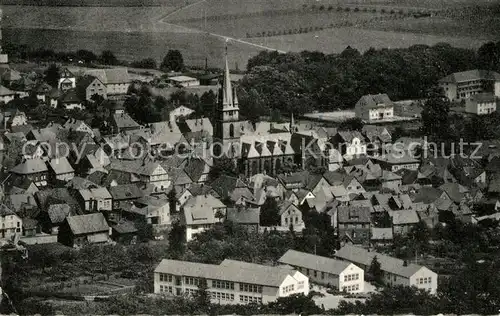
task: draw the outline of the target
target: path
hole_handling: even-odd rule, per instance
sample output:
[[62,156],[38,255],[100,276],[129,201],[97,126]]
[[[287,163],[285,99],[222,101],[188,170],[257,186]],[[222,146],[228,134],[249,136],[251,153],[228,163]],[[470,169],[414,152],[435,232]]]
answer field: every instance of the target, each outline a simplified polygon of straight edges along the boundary
[[[204,31],[194,28],[192,28],[173,23],[168,22],[165,20],[172,15],[180,11],[201,3],[206,2],[206,0],[201,0],[180,8],[164,16],[157,17],[157,22],[174,27],[182,29],[188,32],[197,32],[199,33]],[[286,51],[278,50],[278,49],[250,42],[237,38],[227,36],[215,33],[206,32],[207,35],[224,39],[226,41],[231,41],[240,43],[267,50],[274,51],[281,53],[286,53]]]

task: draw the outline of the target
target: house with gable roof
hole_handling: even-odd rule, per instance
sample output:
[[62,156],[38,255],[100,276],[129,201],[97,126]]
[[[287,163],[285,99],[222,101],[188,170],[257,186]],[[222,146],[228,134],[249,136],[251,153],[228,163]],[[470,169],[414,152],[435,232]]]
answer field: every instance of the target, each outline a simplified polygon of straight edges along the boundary
[[226,205],[221,202],[220,200],[209,194],[205,194],[203,195],[193,196],[186,201],[182,207],[181,212],[181,223],[186,226],[186,241],[190,241],[194,235],[210,228],[216,223],[221,221],[226,215]]
[[85,75],[92,76],[98,79],[102,83],[104,84],[106,91],[107,96],[113,96],[127,94],[131,81],[127,68],[108,68],[106,69],[90,69],[85,72]]
[[70,89],[72,89],[76,87],[76,76],[67,68],[65,68],[61,70],[57,88],[62,91],[64,92]]
[[71,180],[74,176],[75,173],[73,168],[69,162],[68,162],[67,158],[63,156],[63,157],[51,159],[49,162],[49,165],[52,179],[55,180],[63,181],[65,182]]
[[470,70],[451,74],[439,80],[439,85],[443,90],[446,97],[451,101],[461,101],[479,93],[485,92],[485,86],[491,85],[493,94],[497,97],[500,97],[500,74],[494,71],[479,69],[473,69],[475,70]]
[[375,95],[366,95],[362,96],[360,100],[356,103],[355,108],[356,117],[360,118],[365,121],[375,121],[387,119],[392,119],[394,111],[394,103],[390,99],[387,94],[379,94]]
[[106,243],[110,241],[111,229],[102,213],[91,213],[91,214],[71,216],[65,218],[64,222],[60,226],[58,232],[58,242],[59,242],[70,247],[80,247],[90,243]]
[[303,252],[292,250],[288,250],[277,262],[288,265],[310,278],[310,281],[321,284],[333,286],[340,291],[345,291],[349,293],[360,293],[364,292],[364,270],[349,262],[341,260],[319,256]]
[[0,238],[10,238],[16,235],[21,233],[22,227],[22,219],[11,209],[2,203],[0,206]]
[[163,259],[154,271],[154,293],[169,296],[192,296],[196,294],[201,280],[206,280],[209,289],[211,302],[222,304],[243,304],[254,303],[259,304],[272,302],[281,297],[285,297],[296,294],[309,295],[309,280],[305,275],[287,266],[269,266],[226,259],[219,265]]
[[393,285],[414,286],[420,289],[424,289],[428,291],[432,294],[436,293],[438,286],[438,275],[426,267],[411,263],[370,250],[347,244],[335,253],[334,257],[343,260],[350,262],[363,269],[367,272],[374,257],[376,257],[381,266],[383,274],[384,283],[388,285]]
[[278,203],[278,207],[280,218],[280,226],[285,229],[288,229],[292,223],[294,230],[301,230],[305,225],[303,221],[302,215],[302,211],[295,205],[289,201],[283,200]]
[[34,159],[27,159],[19,164],[12,168],[9,172],[14,175],[14,178],[19,178],[22,180],[28,180],[34,182],[37,187],[42,187],[47,185],[48,175],[48,169],[44,161],[38,157]]
[[371,211],[369,207],[346,206],[339,206],[337,209],[337,230],[339,238],[343,240],[347,240],[352,243],[357,244],[368,244],[370,240],[371,222]]
[[367,148],[364,136],[358,131],[339,131],[330,139],[330,143],[345,157],[351,158],[352,156],[366,155],[367,151]]

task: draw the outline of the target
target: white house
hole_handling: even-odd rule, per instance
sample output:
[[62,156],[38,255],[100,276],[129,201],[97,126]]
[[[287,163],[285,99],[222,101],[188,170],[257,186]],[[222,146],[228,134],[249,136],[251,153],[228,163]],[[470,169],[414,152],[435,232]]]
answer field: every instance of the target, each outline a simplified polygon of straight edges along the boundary
[[119,95],[126,94],[131,83],[130,77],[126,68],[112,68],[110,69],[91,69],[86,71],[84,75],[92,76],[97,78],[104,84],[106,88],[106,92],[108,96]]
[[334,286],[341,291],[343,290],[350,293],[360,293],[364,291],[364,269],[346,261],[329,258],[292,250],[288,250],[278,261],[279,263],[289,265],[310,278],[310,281],[321,284]]
[[0,238],[10,238],[16,234],[21,234],[22,228],[22,219],[12,210],[5,205],[0,203]]
[[58,157],[60,158],[55,158],[50,160],[49,165],[54,179],[62,181],[68,181],[74,178],[74,170],[71,165],[68,161],[66,157]]
[[98,188],[82,189],[78,191],[79,193],[79,197],[83,203],[85,211],[101,211],[103,210],[108,211],[112,211],[112,197],[108,190],[102,186]]
[[186,117],[195,112],[195,111],[185,106],[181,105],[172,110],[169,114],[170,122],[174,122],[180,117]]
[[206,195],[193,196],[188,199],[184,204],[181,211],[181,223],[186,226],[186,241],[190,241],[194,235],[212,227],[217,222],[221,221],[226,216],[226,205],[221,202],[220,200],[209,194],[204,194]]
[[366,155],[367,151],[367,146],[363,136],[359,131],[338,131],[336,135],[331,139],[330,143],[343,155],[350,157],[360,155]]
[[301,273],[288,267],[274,267],[226,259],[219,265],[206,264],[175,260],[163,259],[154,271],[154,293],[171,296],[187,295],[192,296],[197,292],[201,279],[206,281],[211,301],[215,303],[226,304],[269,303],[280,297],[284,297],[294,294],[302,294],[307,296],[309,292],[309,279]]
[[465,112],[479,115],[483,115],[492,113],[496,111],[497,105],[496,97],[491,93],[480,93],[471,96],[466,100],[465,107]]
[[365,95],[356,103],[355,108],[355,113],[357,117],[365,121],[374,121],[388,119],[392,119],[394,111],[394,103],[390,99],[387,94],[379,94],[375,95]]
[[438,275],[434,272],[424,266],[406,262],[402,260],[362,248],[346,244],[333,255],[339,259],[348,261],[362,268],[366,271],[370,268],[373,258],[376,257],[381,266],[383,274],[384,282],[389,285],[395,285],[414,286],[420,289],[425,289],[435,295],[438,285]]

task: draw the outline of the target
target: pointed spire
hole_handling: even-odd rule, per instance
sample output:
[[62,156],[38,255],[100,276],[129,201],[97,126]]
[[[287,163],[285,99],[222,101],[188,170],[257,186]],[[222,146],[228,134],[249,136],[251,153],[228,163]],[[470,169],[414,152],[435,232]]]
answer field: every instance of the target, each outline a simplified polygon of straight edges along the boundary
[[226,39],[225,56],[225,67],[223,83],[223,106],[233,106],[233,98],[232,91],[233,93],[232,87],[229,68],[228,62],[227,49],[227,45],[228,39]]
[[293,113],[291,113],[290,129],[290,130],[292,133],[294,129],[295,128],[295,124],[294,117]]

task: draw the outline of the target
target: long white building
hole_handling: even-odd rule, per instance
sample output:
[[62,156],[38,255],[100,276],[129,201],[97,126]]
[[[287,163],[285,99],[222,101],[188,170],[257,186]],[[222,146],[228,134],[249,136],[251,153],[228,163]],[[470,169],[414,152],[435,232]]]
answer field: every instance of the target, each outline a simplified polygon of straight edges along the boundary
[[345,245],[334,254],[336,258],[353,263],[367,271],[370,267],[373,258],[376,257],[381,266],[382,271],[385,284],[392,285],[414,286],[420,289],[425,289],[435,295],[438,285],[438,275],[426,267],[411,263],[406,263],[402,260],[373,251],[369,251],[363,248],[350,245]]
[[335,287],[341,291],[343,290],[350,293],[360,293],[364,291],[364,270],[354,264],[347,261],[333,259],[293,250],[288,250],[278,261],[278,262],[292,266],[309,277],[311,281],[317,283],[325,285],[330,285]]
[[212,302],[223,304],[244,304],[252,302],[259,303],[267,303],[275,300],[280,297],[284,297],[294,294],[300,294],[309,295],[309,279],[303,274],[287,266],[274,267],[226,259],[220,265],[206,264],[165,259],[154,270],[154,293],[159,294],[179,296],[184,295],[194,295],[197,291],[201,280],[206,280]]

